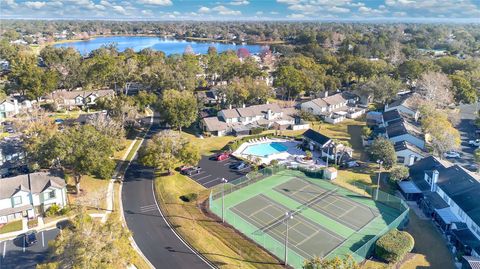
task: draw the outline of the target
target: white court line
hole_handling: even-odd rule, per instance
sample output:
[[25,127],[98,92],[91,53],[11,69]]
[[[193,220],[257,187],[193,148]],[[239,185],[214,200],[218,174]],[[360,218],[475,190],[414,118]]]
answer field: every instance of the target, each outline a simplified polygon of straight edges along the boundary
[[22,241],[23,241],[23,252],[25,252],[25,239],[26,235],[24,235],[24,237]]
[[210,174],[209,175],[199,178],[195,179],[196,182],[197,180],[197,182],[209,177],[213,175]]
[[318,232],[318,230],[316,231],[309,236],[303,239],[302,241],[298,242],[296,246],[300,245],[311,239],[312,237],[316,236],[316,235]]
[[254,212],[249,215],[248,216],[250,217],[256,215],[258,213],[259,213],[265,209],[269,208],[271,205],[271,204],[266,205],[268,206],[263,207],[258,210]]
[[42,247],[45,247],[44,238],[44,232],[43,231],[41,232],[42,236]]
[[6,252],[6,247],[7,241],[4,241],[3,252],[2,257],[5,258]]

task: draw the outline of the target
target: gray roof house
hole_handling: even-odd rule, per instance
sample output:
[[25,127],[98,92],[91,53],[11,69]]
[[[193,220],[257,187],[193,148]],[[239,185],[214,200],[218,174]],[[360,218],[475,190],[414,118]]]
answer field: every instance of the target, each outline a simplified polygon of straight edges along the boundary
[[32,219],[39,214],[43,214],[51,205],[55,204],[62,208],[67,204],[66,187],[65,180],[58,175],[53,174],[49,172],[37,172],[35,173],[0,179],[0,223],[4,223],[27,216]]
[[[480,257],[480,177],[476,174],[469,171],[458,165],[430,156],[418,161],[410,167],[410,181],[421,191],[423,195],[419,202],[420,206],[427,215],[432,216],[446,234],[450,234],[452,243],[465,254]],[[409,190],[401,189],[404,193]]]
[[308,124],[303,123],[296,120],[294,113],[296,110],[293,108],[282,108],[277,104],[263,104],[246,107],[225,109],[218,112],[216,117],[208,117],[204,118],[200,121],[200,125],[203,130],[204,131],[217,136],[222,136],[231,133],[235,135],[244,135],[249,134],[250,130],[257,127],[268,128],[285,129],[289,128],[294,129],[304,129],[308,128]]
[[328,92],[326,92],[326,96],[321,98],[317,98],[307,102],[301,103],[301,110],[320,116],[327,122],[335,124],[341,122],[347,118],[351,118],[353,119],[357,118],[365,113],[366,109],[355,105],[350,103],[344,98],[342,93],[337,93],[328,97]]

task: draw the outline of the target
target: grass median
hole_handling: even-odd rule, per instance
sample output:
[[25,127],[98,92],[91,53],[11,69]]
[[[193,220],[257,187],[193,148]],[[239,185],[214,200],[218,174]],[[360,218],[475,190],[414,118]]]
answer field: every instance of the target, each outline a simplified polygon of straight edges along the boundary
[[[186,177],[177,173],[173,175],[158,177],[155,182],[155,192],[159,203],[172,225],[192,246],[214,263],[220,268],[283,268],[279,261],[274,258],[270,254],[229,227],[222,225],[218,220],[206,215],[202,209],[204,200],[208,199],[209,191],[200,185]],[[180,197],[194,197],[192,193],[198,195],[196,201],[187,202]]]

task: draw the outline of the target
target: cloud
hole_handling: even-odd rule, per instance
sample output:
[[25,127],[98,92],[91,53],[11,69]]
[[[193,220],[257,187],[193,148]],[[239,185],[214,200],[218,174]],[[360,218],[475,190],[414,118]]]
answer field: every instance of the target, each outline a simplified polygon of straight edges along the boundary
[[305,15],[304,14],[294,13],[295,14],[291,14],[287,16],[287,18],[296,19],[305,18]]
[[19,5],[13,0],[2,0],[1,2],[0,0],[0,5],[1,7],[5,7],[6,6],[8,8],[15,8]]
[[207,7],[202,6],[202,7],[199,8],[198,12],[203,14],[211,12],[211,9]]
[[301,0],[277,0],[278,4],[279,3],[291,5],[297,4],[301,2]]
[[170,0],[140,0],[137,2],[149,5],[167,6],[169,6],[173,5],[172,1]]
[[244,5],[248,5],[250,2],[247,0],[234,0],[229,3],[231,5],[237,6]]
[[258,11],[254,14],[258,15],[262,15],[265,13],[262,11]]
[[123,15],[128,15],[128,14],[125,9],[124,7],[118,5],[114,5],[113,7],[112,5],[112,9],[116,12]]
[[28,8],[35,9],[40,9],[46,5],[47,4],[46,2],[32,1],[28,1],[24,3]]
[[217,11],[219,15],[241,15],[241,11],[233,10],[226,7],[222,5],[218,6],[215,7],[211,9]]

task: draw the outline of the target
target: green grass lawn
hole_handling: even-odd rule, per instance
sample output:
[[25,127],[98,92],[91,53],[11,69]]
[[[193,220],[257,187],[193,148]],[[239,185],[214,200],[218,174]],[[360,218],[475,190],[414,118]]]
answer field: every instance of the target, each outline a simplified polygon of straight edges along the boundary
[[140,138],[136,140],[131,150],[128,154],[125,160],[127,161],[131,161],[133,159],[134,155],[137,151],[141,144],[141,140],[142,141]]
[[201,154],[204,155],[209,155],[213,154],[217,152],[227,145],[230,141],[237,139],[236,137],[231,136],[213,137],[215,136],[210,137],[206,137],[202,139],[197,137],[196,136],[189,133],[183,132],[182,131],[182,135],[190,140],[194,145],[198,146]]
[[[201,203],[208,198],[209,191],[189,178],[176,173],[174,175],[168,176],[163,176],[156,179],[155,184],[155,190],[160,204],[165,211],[167,216],[172,224],[182,236],[200,252],[220,268],[283,268],[276,259],[252,242],[248,240],[231,228],[223,225],[217,220],[206,215],[201,209]],[[181,196],[186,195],[192,193],[199,194],[197,202],[185,202],[180,199]]]
[[98,207],[101,211],[106,209],[106,199],[107,191],[109,180],[99,179],[93,177],[89,175],[83,175],[80,184],[81,193],[76,195],[75,190],[75,183],[73,177],[69,176],[66,177],[67,187],[68,193],[67,195],[70,203],[77,203],[86,206],[90,213],[96,212]]
[[10,233],[11,232],[18,231],[22,230],[22,220],[19,220],[15,221],[9,222],[4,225],[0,227],[0,234]]

